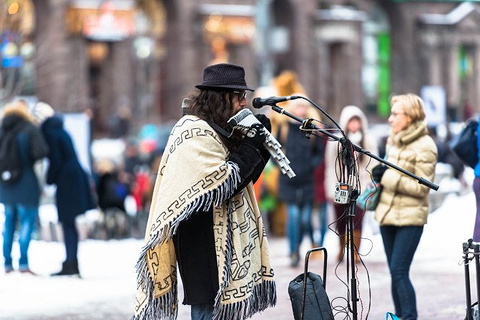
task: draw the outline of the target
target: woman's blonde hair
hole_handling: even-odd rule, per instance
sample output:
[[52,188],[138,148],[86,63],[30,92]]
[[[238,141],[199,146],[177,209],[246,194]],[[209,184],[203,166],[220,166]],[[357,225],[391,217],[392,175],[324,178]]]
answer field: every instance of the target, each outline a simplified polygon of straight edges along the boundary
[[402,105],[405,113],[412,121],[412,122],[421,121],[425,119],[424,103],[422,99],[418,96],[414,94],[410,93],[408,94],[398,95],[391,97],[391,105],[398,102]]
[[[285,107],[285,110],[291,113],[295,111],[293,110],[298,107],[302,106],[306,108],[306,117],[308,118],[312,118],[318,120],[320,119],[320,114],[318,110],[313,106],[312,106],[310,102],[304,99],[295,99],[297,100],[292,100],[288,101]],[[291,95],[295,96],[296,95],[305,96],[305,94],[301,92],[295,92]],[[288,119],[288,116],[283,118]]]
[[303,86],[299,81],[295,72],[291,70],[285,70],[273,79],[273,83],[276,89],[279,96],[286,96],[293,95],[293,93],[300,93],[305,94],[305,90]]

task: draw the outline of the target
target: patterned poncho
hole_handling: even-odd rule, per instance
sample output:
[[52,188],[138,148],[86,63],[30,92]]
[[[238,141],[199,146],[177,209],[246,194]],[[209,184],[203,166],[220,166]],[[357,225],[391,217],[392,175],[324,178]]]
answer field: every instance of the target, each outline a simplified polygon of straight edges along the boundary
[[194,116],[184,116],[173,128],[160,164],[147,226],[144,246],[137,264],[137,293],[134,319],[176,319],[178,311],[177,284],[177,269],[174,245],[172,238],[181,221],[185,220],[198,211],[206,211],[213,206],[215,247],[219,279],[219,288],[214,305],[214,319],[245,319],[262,310],[276,304],[276,289],[269,257],[268,243],[254,193],[252,183],[232,197],[240,178],[238,166],[234,163],[228,161],[229,152],[216,132],[204,121]]

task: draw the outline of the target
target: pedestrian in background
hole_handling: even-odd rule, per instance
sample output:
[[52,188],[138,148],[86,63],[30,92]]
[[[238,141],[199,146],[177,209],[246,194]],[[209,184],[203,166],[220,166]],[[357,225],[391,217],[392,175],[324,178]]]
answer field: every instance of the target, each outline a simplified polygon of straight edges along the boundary
[[[415,291],[409,276],[410,267],[416,250],[420,241],[429,212],[428,194],[430,189],[426,186],[396,170],[382,164],[375,167],[372,171],[373,178],[376,182],[380,182],[383,187],[379,203],[375,212],[375,218],[380,225],[380,229],[391,277],[391,290],[396,315],[404,320],[417,320],[417,311]],[[391,97],[391,112],[388,120],[391,125],[391,131],[386,144],[386,160],[424,179],[433,180],[437,161],[437,148],[433,139],[429,136],[425,119],[424,105],[422,99],[414,94],[406,94]]]
[[62,226],[66,254],[66,258],[62,265],[62,270],[52,275],[80,275],[78,264],[78,250],[79,236],[75,221],[77,216],[95,208],[96,206],[93,196],[91,184],[88,176],[79,162],[72,140],[70,136],[63,126],[63,119],[60,115],[55,113],[54,109],[50,105],[40,102],[35,105],[32,111],[37,122],[40,126],[43,134],[48,144],[50,150],[48,156],[49,161],[46,176],[46,183],[50,185],[55,185],[56,189],[55,198],[58,215],[58,219]]
[[[35,231],[38,214],[38,209],[41,191],[38,179],[34,170],[34,163],[48,155],[48,146],[39,130],[33,123],[33,118],[28,109],[28,105],[21,99],[6,106],[3,111],[2,122],[0,130],[0,162],[4,165],[9,161],[13,161],[12,165],[17,166],[18,176],[11,172],[1,172],[2,178],[0,184],[0,203],[4,203],[5,211],[5,225],[3,235],[3,251],[5,272],[10,274],[14,269],[11,252],[18,220],[20,224],[18,241],[20,248],[20,258],[18,262],[18,270],[23,273],[35,274],[29,269],[28,250],[34,229]],[[13,150],[6,146],[13,143]]]
[[126,97],[121,97],[120,101],[116,111],[109,119],[109,123],[108,123],[110,131],[111,138],[116,139],[125,139],[128,135],[130,131],[132,115]]
[[[273,160],[270,160],[262,174],[261,178],[257,181],[255,185],[262,183],[262,196],[260,200],[261,209],[266,209],[269,229],[271,233],[277,236],[285,236],[287,228],[287,211],[286,204],[278,199],[278,191],[279,177],[281,174],[279,167],[275,164]],[[288,96],[298,94],[305,96],[305,91],[304,87],[299,80],[295,71],[291,70],[283,70],[275,77],[271,81],[270,85],[257,88],[253,97],[284,96]],[[285,116],[278,113],[269,108],[265,108],[260,111],[265,113],[271,121],[272,131],[272,135],[276,137],[278,131],[279,125],[286,121]],[[281,102],[277,105],[283,108],[287,106],[289,102]]]
[[[480,162],[478,163],[477,163],[474,169],[474,173],[473,190],[475,195],[476,203],[476,216],[473,233],[473,238],[472,238],[474,242],[480,242]],[[480,136],[479,138],[477,134],[477,141],[479,149],[479,159],[480,157]],[[480,126],[480,114],[478,117],[479,124],[477,129],[477,133],[479,132]]]
[[[280,124],[278,129],[277,138],[281,145],[284,153],[290,161],[290,165],[296,176],[292,178],[285,175],[279,175],[279,191],[278,195],[279,199],[285,203],[287,208],[287,234],[289,245],[290,263],[292,267],[296,267],[299,263],[300,259],[300,248],[304,234],[309,236],[312,248],[316,246],[313,233],[312,216],[314,197],[314,173],[315,169],[323,159],[324,153],[324,145],[320,137],[312,136],[307,138],[305,132],[299,129],[301,124],[294,120],[287,120]],[[309,102],[303,99],[291,100],[286,107],[287,111],[296,116],[303,119],[310,118],[319,120],[319,114],[311,107]]]
[[96,164],[95,169],[97,177],[96,190],[98,205],[103,214],[103,227],[106,234],[106,239],[110,239],[115,238],[120,239],[128,236],[130,228],[130,223],[125,204],[127,197],[131,194],[130,185],[126,173],[121,171],[122,169],[111,159],[106,158],[99,160]]
[[177,265],[182,279],[184,294],[183,304],[191,305],[191,320],[208,319],[246,319],[276,303],[276,289],[269,257],[268,244],[252,183],[258,178],[270,156],[264,144],[266,138],[263,127],[270,129],[270,122],[266,116],[257,116],[259,123],[246,128],[247,133],[231,129],[227,121],[247,106],[246,93],[253,90],[246,85],[244,68],[230,64],[217,64],[206,67],[203,74],[203,81],[183,104],[184,115],[176,124],[172,130],[161,160],[155,184],[144,246],[137,264],[137,294],[134,319],[163,318],[175,319],[177,311]]
[[[325,187],[329,201],[333,205],[335,216],[335,230],[339,238],[339,251],[337,257],[337,261],[342,261],[345,253],[347,217],[349,205],[336,203],[334,200],[335,188],[338,181],[336,175],[343,169],[340,168],[338,158],[340,149],[339,142],[335,141],[328,141],[326,148],[326,156],[325,160],[326,166],[326,172]],[[347,138],[353,143],[374,154],[378,154],[378,148],[376,140],[369,132],[368,121],[363,111],[357,106],[350,105],[343,108],[340,116],[339,123],[340,127],[345,133]],[[368,156],[360,153],[356,153],[356,161],[358,165],[358,179],[361,186],[365,187],[371,181],[370,172],[367,167],[373,168],[376,164],[375,160]],[[364,214],[363,210],[356,205],[353,220],[353,240],[356,251],[355,257],[358,262],[359,259],[358,250],[360,249]]]
[[122,178],[121,168],[111,159],[100,159],[96,165],[96,174],[98,177],[98,181],[96,185],[96,191],[99,207],[104,212],[109,209],[115,208],[125,213],[125,197],[130,194],[129,184],[127,180]]
[[[271,95],[276,96],[286,96],[299,95],[306,96],[306,91],[304,87],[300,81],[298,76],[296,72],[292,70],[282,70],[276,77],[272,79],[272,87],[273,91]],[[276,112],[270,111],[270,117],[272,121],[272,134],[277,137],[277,131],[280,125],[286,121],[286,117]],[[283,108],[287,106],[289,102],[281,102],[277,104],[277,105]]]
[[[328,201],[326,196],[325,187],[325,170],[326,166],[325,161],[325,155],[319,165],[315,168],[314,175],[314,215],[317,214],[318,216],[318,232],[319,230],[318,238],[315,242],[315,246],[319,247],[323,247],[328,227]],[[325,145],[328,139],[324,136],[320,136],[319,139],[321,139],[325,150]],[[315,237],[315,230],[314,235]]]

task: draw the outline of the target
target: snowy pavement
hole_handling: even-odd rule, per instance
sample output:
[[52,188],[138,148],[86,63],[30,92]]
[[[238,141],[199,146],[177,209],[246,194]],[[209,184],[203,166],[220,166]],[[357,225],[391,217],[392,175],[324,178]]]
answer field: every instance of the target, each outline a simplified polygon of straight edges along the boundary
[[[3,262],[0,266],[0,320],[53,320],[102,319],[117,320],[130,319],[133,311],[136,287],[134,267],[143,241],[135,239],[121,240],[88,240],[80,242],[79,261],[82,278],[70,277],[49,277],[51,273],[58,271],[64,258],[63,244],[56,242],[33,241],[29,252],[30,266],[37,276],[26,275],[16,272],[6,275],[3,271]],[[465,300],[464,266],[460,264],[462,256],[462,243],[472,236],[475,214],[475,201],[473,192],[461,196],[449,195],[441,207],[431,214],[412,266],[411,274],[417,293],[419,320],[448,320],[464,318]],[[370,224],[366,222],[361,249],[365,266],[358,266],[358,278],[359,288],[358,319],[385,319],[385,311],[393,311],[389,288],[389,276],[380,236]],[[286,238],[270,238],[272,263],[276,273],[278,298],[277,306],[254,316],[254,320],[264,319],[289,320],[293,318],[287,292],[288,282],[301,272],[303,267],[293,268],[289,267]],[[327,283],[327,292],[333,305],[347,296],[342,281],[347,281],[345,273],[345,263],[338,265],[333,261],[338,249],[338,241],[330,231],[325,243],[329,256]],[[189,307],[180,306],[178,319],[189,319]],[[18,245],[14,245],[14,260],[18,259]],[[344,319],[346,314],[339,314],[335,319]],[[308,244],[304,241],[303,252]],[[478,300],[473,293],[472,301]],[[476,289],[472,280],[472,291]]]

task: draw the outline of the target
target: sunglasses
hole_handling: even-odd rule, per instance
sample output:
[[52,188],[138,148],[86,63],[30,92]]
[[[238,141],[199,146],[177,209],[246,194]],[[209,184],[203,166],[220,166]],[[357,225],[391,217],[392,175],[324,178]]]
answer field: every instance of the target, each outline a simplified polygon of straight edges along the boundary
[[247,93],[246,91],[233,91],[233,93],[237,95],[238,101],[243,101],[241,100],[246,99]]

